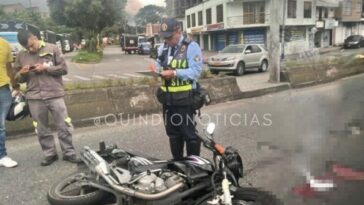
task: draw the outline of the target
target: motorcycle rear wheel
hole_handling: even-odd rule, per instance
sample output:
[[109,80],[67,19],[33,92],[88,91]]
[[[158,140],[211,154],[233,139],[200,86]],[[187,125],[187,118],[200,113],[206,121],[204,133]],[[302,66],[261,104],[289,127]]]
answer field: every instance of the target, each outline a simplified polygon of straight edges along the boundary
[[[264,191],[254,188],[248,188],[238,187],[236,191],[231,194],[235,197],[233,197],[232,202],[233,205],[283,205],[283,203],[269,192]],[[208,203],[207,202],[211,200],[211,194],[209,197],[208,195],[204,197],[204,199],[200,201],[202,202],[198,202],[194,205],[208,205]]]
[[53,185],[48,192],[48,200],[51,205],[99,205],[103,199],[107,196],[107,193],[99,189],[89,186],[81,184],[82,180],[86,180],[86,174],[81,172],[76,172],[78,173],[74,173],[58,182]]

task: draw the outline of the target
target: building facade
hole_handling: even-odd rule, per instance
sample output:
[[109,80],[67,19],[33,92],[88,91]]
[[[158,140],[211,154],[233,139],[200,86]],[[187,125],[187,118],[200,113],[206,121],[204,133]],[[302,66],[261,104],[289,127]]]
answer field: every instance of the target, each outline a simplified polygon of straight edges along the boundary
[[363,0],[342,0],[339,7],[335,13],[335,17],[338,19],[339,23],[338,27],[335,28],[335,44],[339,45],[343,43],[346,37],[350,36],[351,35],[359,34],[364,35],[364,30],[363,7]]
[[246,43],[254,43],[265,44],[267,39],[267,34],[269,23],[269,17],[267,8],[269,8],[269,1],[264,0],[251,2],[226,0],[212,0],[210,1],[206,1],[199,5],[186,10],[186,16],[185,20],[187,33],[193,35],[195,40],[199,43],[202,49],[207,50],[219,51],[229,44]]
[[336,37],[336,29],[339,25],[339,23],[335,15],[335,13],[339,7],[339,1],[337,0],[332,0],[328,2],[327,0],[317,0],[316,15],[316,26],[314,44],[316,48],[328,47],[339,43],[337,42]]
[[[270,21],[278,21],[284,30],[285,36],[285,51],[287,54],[309,49],[313,47],[313,36],[310,31],[315,25],[316,5],[315,1],[309,0],[287,0],[285,9],[283,6],[281,8],[282,17],[278,19],[270,19],[270,10],[271,0],[259,0],[255,1],[243,0],[213,0],[206,1],[199,5],[186,10],[186,15],[185,20],[188,33],[192,34],[197,42],[200,44],[203,49],[208,50],[218,51],[230,44],[245,43],[255,43],[267,45]],[[285,1],[281,0],[282,5]]]
[[[190,8],[185,11],[184,24],[187,33],[191,35],[200,45],[205,50],[219,51],[229,44],[248,43],[256,43],[268,45],[270,30],[270,24],[273,21],[278,21],[281,27],[281,42],[284,41],[284,54],[290,54],[297,53],[315,48],[320,48],[342,44],[349,35],[358,34],[364,34],[364,14],[363,9],[364,5],[363,0],[253,0],[205,0],[199,4]],[[272,2],[281,4],[278,13],[282,15],[277,19],[271,19],[270,16]]]
[[187,9],[202,3],[203,1],[207,1],[205,0],[165,0],[166,4],[166,9],[168,17],[175,18],[181,22],[182,22],[183,28],[185,29],[186,27],[184,22],[185,18],[185,13],[186,9]]

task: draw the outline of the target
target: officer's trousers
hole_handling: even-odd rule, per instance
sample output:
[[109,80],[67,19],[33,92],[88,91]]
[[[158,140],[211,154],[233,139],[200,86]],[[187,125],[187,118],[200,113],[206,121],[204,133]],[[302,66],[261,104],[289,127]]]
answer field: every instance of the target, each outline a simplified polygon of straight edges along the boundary
[[66,106],[63,97],[44,100],[28,100],[28,102],[31,114],[34,121],[33,123],[35,127],[41,147],[45,156],[52,156],[57,154],[55,146],[54,138],[50,129],[49,128],[49,124],[48,113],[50,112],[52,116],[55,125],[56,125],[58,133],[58,137],[62,151],[63,156],[75,155],[75,150],[72,141],[72,132],[73,128],[68,115]]
[[197,132],[195,127],[196,123],[194,120],[194,111],[191,106],[171,106],[163,105],[163,115],[165,126],[166,132],[169,137],[171,151],[172,155],[175,160],[179,160],[183,158],[184,146],[184,142],[186,142],[186,147],[187,155],[194,155],[199,156],[200,154],[201,141],[198,137],[196,132]]

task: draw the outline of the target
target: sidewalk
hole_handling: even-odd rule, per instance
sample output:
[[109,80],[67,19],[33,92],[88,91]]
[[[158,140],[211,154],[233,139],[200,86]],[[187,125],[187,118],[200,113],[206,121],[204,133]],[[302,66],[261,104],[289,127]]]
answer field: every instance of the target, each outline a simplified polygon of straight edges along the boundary
[[273,83],[269,82],[269,71],[268,71],[264,73],[258,73],[252,72],[236,78],[237,83],[240,90],[242,94],[241,98],[248,98],[261,96],[267,94],[278,92],[290,89],[290,84],[286,82],[277,83]]
[[[283,83],[272,83],[268,82],[269,78],[269,69],[266,73],[249,72],[242,76],[236,78],[237,83],[241,92],[242,92],[242,98],[246,98],[260,96],[265,94],[277,92],[285,90],[290,89],[289,85],[290,84],[285,82]],[[206,59],[212,56],[217,54],[217,52],[213,51],[203,51],[203,58]]]

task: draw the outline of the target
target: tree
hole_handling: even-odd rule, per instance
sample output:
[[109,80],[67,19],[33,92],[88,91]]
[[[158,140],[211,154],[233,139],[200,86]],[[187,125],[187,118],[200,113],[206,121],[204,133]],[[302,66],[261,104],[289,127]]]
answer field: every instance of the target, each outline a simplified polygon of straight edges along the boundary
[[135,19],[136,24],[140,26],[144,26],[149,23],[156,23],[160,22],[161,18],[165,15],[165,8],[154,5],[148,5],[138,10],[140,11],[136,14]]
[[40,28],[41,28],[45,27],[45,23],[44,20],[39,12],[35,11],[28,10],[20,11],[16,11],[12,13],[8,14],[6,14],[0,7],[0,18],[1,20],[10,21],[17,21],[24,22],[30,24],[32,24]]
[[89,52],[93,52],[97,51],[97,47],[98,43],[97,37],[105,27],[112,25],[117,22],[121,20],[121,14],[126,2],[126,0],[58,0],[48,0],[48,5],[50,9],[51,15],[55,22],[67,26],[81,29],[84,35],[88,39],[87,43],[86,48]]

